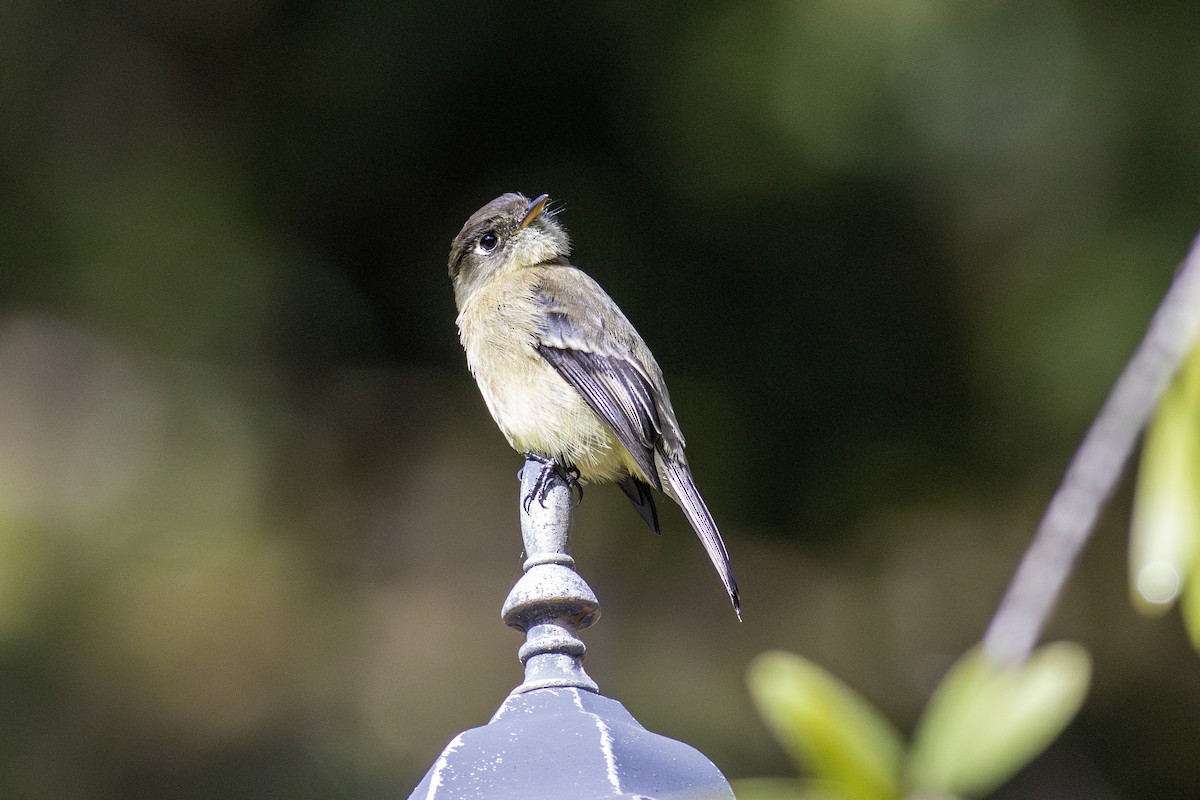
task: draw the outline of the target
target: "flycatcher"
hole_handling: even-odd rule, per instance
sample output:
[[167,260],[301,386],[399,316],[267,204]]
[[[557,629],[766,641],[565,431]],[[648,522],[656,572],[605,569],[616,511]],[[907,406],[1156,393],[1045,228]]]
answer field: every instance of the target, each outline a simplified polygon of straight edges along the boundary
[[472,215],[452,243],[449,266],[458,313],[457,323],[469,366],[492,416],[513,448],[543,463],[543,471],[556,470],[572,483],[616,482],[653,531],[660,529],[651,486],[678,502],[707,551],[740,618],[739,595],[721,535],[696,486],[684,453],[684,443],[660,368],[647,346],[617,305],[592,278],[569,263],[570,238],[548,209],[545,193],[532,201],[516,192],[502,195]]

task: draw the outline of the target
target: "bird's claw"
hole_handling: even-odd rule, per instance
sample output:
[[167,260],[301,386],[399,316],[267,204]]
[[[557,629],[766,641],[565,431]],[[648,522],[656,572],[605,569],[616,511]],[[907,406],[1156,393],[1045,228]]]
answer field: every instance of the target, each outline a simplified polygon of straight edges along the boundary
[[575,504],[578,505],[582,502],[584,491],[580,471],[575,466],[569,466],[566,470],[567,474],[564,478],[570,490],[578,490],[578,499]]
[[523,501],[523,508],[526,513],[530,513],[532,501],[536,498],[540,506],[545,507],[545,500],[551,486],[551,476],[558,476],[573,492],[577,489],[579,493],[579,499],[577,503],[582,501],[583,491],[579,470],[572,465],[564,467],[554,458],[532,453],[525,453],[527,460],[536,461],[540,466],[538,475]]

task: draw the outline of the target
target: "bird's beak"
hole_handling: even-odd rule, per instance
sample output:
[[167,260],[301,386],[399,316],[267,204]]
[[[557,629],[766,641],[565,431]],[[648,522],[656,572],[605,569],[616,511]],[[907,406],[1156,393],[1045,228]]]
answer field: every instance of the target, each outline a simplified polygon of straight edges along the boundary
[[531,202],[518,226],[518,230],[524,229],[534,222],[542,213],[549,198],[547,194],[542,194]]

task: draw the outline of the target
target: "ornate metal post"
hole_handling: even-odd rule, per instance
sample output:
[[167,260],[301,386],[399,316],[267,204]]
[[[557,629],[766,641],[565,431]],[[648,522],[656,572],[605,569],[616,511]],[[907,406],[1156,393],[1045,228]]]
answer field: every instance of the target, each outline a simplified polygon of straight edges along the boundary
[[521,473],[521,526],[526,558],[523,566],[524,574],[512,589],[502,609],[502,621],[526,634],[526,641],[519,651],[519,657],[525,668],[525,681],[513,691],[519,693],[547,687],[574,687],[596,692],[599,688],[583,669],[585,646],[576,634],[594,623],[600,616],[599,603],[591,589],[574,569],[575,563],[569,552],[569,538],[574,529],[570,489],[560,480],[555,479],[549,486],[543,501],[524,502],[534,490],[541,465],[528,461]]
[[[568,549],[574,511],[570,489],[560,478],[553,477],[543,502],[521,503],[521,527],[527,556],[523,573],[506,600],[502,613],[505,623],[527,634],[518,654],[525,667],[525,681],[510,694],[487,725],[461,733],[452,740],[411,795],[410,800],[538,800],[587,800],[610,798],[673,800],[734,800],[729,784],[709,760],[686,744],[646,731],[618,701],[603,696],[583,668],[585,647],[577,634],[600,618],[600,608],[594,593],[576,572]],[[529,460],[522,472],[521,499],[529,494],[541,465]]]

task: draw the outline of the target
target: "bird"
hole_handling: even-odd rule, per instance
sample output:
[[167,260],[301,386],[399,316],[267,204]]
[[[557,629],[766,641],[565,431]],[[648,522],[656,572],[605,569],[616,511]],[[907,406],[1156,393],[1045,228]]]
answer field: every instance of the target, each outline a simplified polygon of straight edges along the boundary
[[740,620],[740,599],[725,543],[695,482],[684,451],[685,443],[659,366],[650,349],[618,306],[593,278],[570,263],[571,242],[546,194],[531,199],[519,193],[505,193],[471,215],[452,242],[448,266],[458,313],[456,323],[469,366],[492,417],[511,446],[542,466],[534,491],[545,486],[551,469],[582,492],[582,484],[615,482],[653,532],[661,531],[653,490],[661,491],[678,504],[703,545]]

